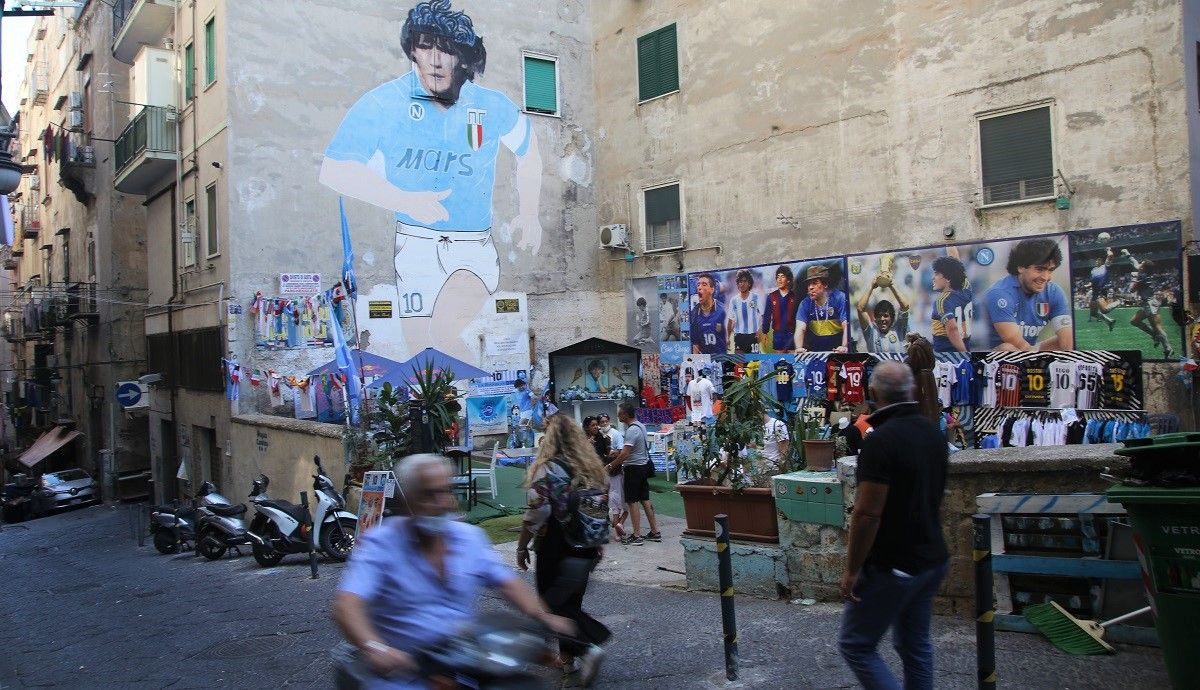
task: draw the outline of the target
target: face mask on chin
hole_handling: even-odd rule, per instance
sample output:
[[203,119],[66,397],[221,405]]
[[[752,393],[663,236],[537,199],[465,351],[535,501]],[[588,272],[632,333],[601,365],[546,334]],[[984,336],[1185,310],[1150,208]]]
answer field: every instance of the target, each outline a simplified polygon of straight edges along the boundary
[[448,513],[440,515],[422,515],[413,517],[414,525],[418,530],[428,536],[437,537],[443,536],[449,531],[451,523],[459,520],[462,516],[457,513]]

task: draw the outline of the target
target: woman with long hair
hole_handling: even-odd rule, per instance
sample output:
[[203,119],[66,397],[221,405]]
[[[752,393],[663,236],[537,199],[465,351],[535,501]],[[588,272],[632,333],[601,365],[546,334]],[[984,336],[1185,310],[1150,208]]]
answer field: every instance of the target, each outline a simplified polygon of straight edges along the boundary
[[[614,531],[618,542],[623,540],[625,536],[623,525],[627,513],[624,502],[623,477],[618,468],[615,474],[609,474],[608,483],[610,524]],[[611,437],[600,429],[600,416],[588,416],[583,419],[583,429],[590,440],[602,462],[607,463],[612,457]]]
[[910,333],[907,337],[907,353],[905,361],[914,375],[914,398],[921,413],[941,428],[943,422],[941,406],[933,373],[935,358],[932,344],[920,334]]
[[549,417],[536,457],[528,470],[526,480],[529,501],[517,547],[517,564],[523,570],[529,569],[529,541],[536,535],[536,589],[554,613],[574,621],[578,630],[579,640],[559,640],[564,672],[571,672],[575,658],[579,658],[580,683],[587,687],[595,679],[603,653],[600,647],[612,634],[605,626],[581,610],[590,572],[601,556],[599,547],[584,548],[574,546],[567,541],[563,526],[571,517],[568,502],[571,492],[583,489],[605,489],[610,481],[601,459],[581,427],[566,415],[556,414]]

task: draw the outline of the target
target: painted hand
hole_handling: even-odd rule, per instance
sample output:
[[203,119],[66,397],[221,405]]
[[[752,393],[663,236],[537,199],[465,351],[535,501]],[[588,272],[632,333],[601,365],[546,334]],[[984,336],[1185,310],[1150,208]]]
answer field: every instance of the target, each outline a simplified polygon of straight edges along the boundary
[[542,240],[543,230],[539,219],[536,214],[525,214],[517,216],[511,221],[510,225],[514,232],[520,235],[518,246],[522,249],[528,249],[532,255],[536,255],[540,250]]
[[451,194],[452,190],[437,191],[404,192],[399,206],[396,210],[406,214],[419,223],[431,224],[449,219],[448,211],[441,202]]

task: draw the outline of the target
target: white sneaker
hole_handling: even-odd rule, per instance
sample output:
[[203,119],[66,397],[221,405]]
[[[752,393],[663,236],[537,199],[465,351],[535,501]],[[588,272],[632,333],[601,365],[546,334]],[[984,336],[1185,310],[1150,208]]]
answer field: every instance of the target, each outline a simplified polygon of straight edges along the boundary
[[602,648],[597,645],[592,645],[579,660],[580,685],[583,687],[590,687],[594,681],[599,672],[600,666],[605,654]]

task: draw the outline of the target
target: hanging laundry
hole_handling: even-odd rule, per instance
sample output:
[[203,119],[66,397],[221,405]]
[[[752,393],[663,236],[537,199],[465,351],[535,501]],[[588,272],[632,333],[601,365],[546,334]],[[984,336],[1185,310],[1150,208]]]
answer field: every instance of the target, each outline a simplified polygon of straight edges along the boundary
[[283,405],[282,384],[280,377],[274,372],[268,369],[268,387],[270,395],[270,403],[272,407],[279,407]]
[[259,370],[254,370],[249,377],[249,381],[252,387],[258,387],[261,383],[261,378]]
[[316,416],[316,391],[315,387],[307,384],[303,387],[295,387],[293,391],[293,396],[296,418],[301,419],[312,418]]

